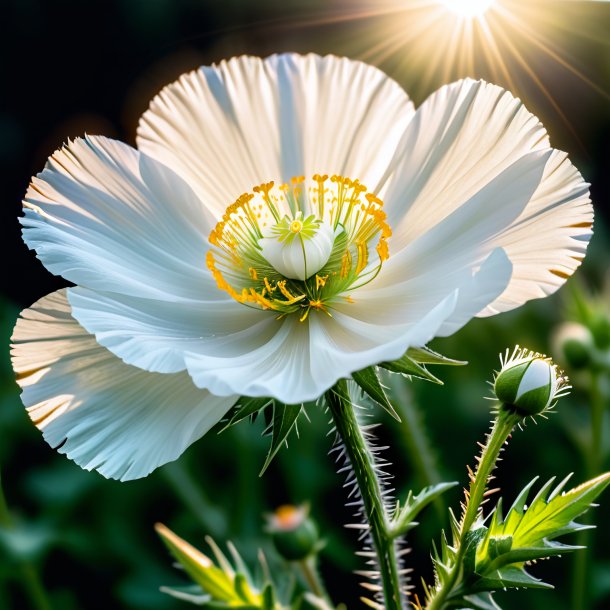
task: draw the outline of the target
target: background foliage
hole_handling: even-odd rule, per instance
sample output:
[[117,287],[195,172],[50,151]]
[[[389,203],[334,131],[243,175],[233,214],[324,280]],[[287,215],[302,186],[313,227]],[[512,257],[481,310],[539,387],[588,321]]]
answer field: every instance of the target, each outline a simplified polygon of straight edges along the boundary
[[[0,81],[5,85],[0,101],[1,242],[4,252],[0,309],[1,346],[7,345],[18,310],[66,283],[50,275],[20,241],[17,217],[29,177],[41,169],[47,156],[68,137],[98,132],[133,143],[137,119],[157,90],[187,69],[244,52],[262,55],[284,50],[342,53],[376,63],[402,84],[418,103],[446,79],[472,75],[510,86],[476,55],[472,66],[458,66],[450,55],[437,64],[409,60],[418,41],[411,35],[417,14],[397,11],[398,1],[373,2],[238,0],[2,0]],[[307,409],[311,422],[300,421],[299,434],[259,479],[269,440],[261,437],[264,422],[243,423],[217,436],[211,434],[191,448],[179,462],[160,469],[145,480],[121,484],[83,471],[48,447],[26,417],[13,378],[5,347],[0,357],[0,468],[8,509],[0,505],[0,609],[29,610],[32,602],[24,595],[23,580],[41,578],[56,610],[112,608],[138,610],[179,608],[181,603],[158,592],[159,585],[181,583],[152,527],[161,520],[192,543],[202,546],[204,534],[235,541],[245,558],[253,561],[258,547],[270,548],[263,530],[263,514],[282,503],[307,501],[328,543],[322,555],[322,568],[334,600],[358,607],[357,578],[349,572],[361,566],[353,533],[340,526],[351,518],[331,459],[327,417],[313,405]],[[596,235],[579,281],[597,291],[607,279],[608,252],[605,228],[609,192],[610,130],[610,54],[606,32],[610,31],[610,2],[537,2],[548,19],[534,24],[594,86],[589,85],[538,48],[523,42],[526,67],[509,56],[506,61],[517,93],[545,124],[555,147],[565,149],[591,184],[597,214]],[[447,355],[470,361],[468,368],[441,369],[445,387],[415,381],[406,389],[420,415],[408,414],[427,429],[434,460],[413,445],[407,422],[401,426],[380,411],[382,444],[389,444],[399,494],[421,487],[437,476],[466,483],[466,470],[489,423],[486,385],[500,350],[518,343],[548,353],[551,330],[569,314],[565,305],[570,287],[558,295],[490,320],[475,320],[456,336],[431,346]],[[509,501],[535,473],[543,479],[576,471],[575,482],[587,477],[579,447],[586,447],[590,433],[587,399],[577,389],[547,424],[516,434],[498,473],[503,493]],[[574,556],[537,565],[535,574],[559,586],[557,591],[534,591],[497,598],[510,609],[570,609],[569,586]],[[610,498],[606,496],[592,518],[600,525],[594,539],[593,592],[599,609],[610,605]],[[407,561],[429,580],[429,539],[448,520],[439,503],[428,512],[411,538],[415,550]],[[391,27],[400,34],[392,48],[377,52]],[[461,493],[458,487],[446,495],[455,507]],[[529,68],[549,92],[546,97]]]

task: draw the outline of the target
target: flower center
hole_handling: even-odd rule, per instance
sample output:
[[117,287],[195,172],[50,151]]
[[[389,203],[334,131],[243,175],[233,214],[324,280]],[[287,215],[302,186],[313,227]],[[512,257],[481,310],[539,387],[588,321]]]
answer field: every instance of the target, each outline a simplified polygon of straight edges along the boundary
[[219,287],[239,302],[254,307],[276,311],[281,315],[296,314],[305,322],[312,309],[330,314],[334,303],[354,301],[349,293],[374,279],[389,255],[387,241],[392,233],[382,209],[383,202],[358,181],[336,175],[331,177],[316,174],[307,182],[304,177],[293,177],[290,183],[276,186],[274,182],[265,183],[244,194],[228,207],[221,220],[211,232],[209,241],[212,246],[205,259]]

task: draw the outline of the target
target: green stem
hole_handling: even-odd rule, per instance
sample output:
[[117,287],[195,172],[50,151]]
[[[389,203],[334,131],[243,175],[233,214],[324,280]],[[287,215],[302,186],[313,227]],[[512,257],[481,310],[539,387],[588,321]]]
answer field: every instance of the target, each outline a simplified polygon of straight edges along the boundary
[[315,562],[316,562],[315,557],[311,556],[298,562],[299,567],[307,584],[310,589],[316,596],[325,600],[325,601],[329,601],[328,595],[320,578]]
[[[587,479],[598,475],[602,465],[602,448],[605,401],[600,385],[600,373],[592,373],[590,391],[591,417],[591,437],[590,442],[584,449],[584,459]],[[577,545],[584,547],[575,555],[572,585],[572,610],[588,610],[589,606],[588,594],[589,590],[588,576],[593,538],[591,530],[584,530],[578,534]],[[585,515],[582,523],[588,523],[590,515]]]
[[343,443],[352,467],[364,506],[374,548],[377,555],[386,610],[400,610],[402,598],[395,545],[389,531],[388,519],[382,497],[382,488],[375,471],[374,457],[371,452],[355,415],[345,380],[340,380],[334,387],[326,393],[326,398],[337,432]]
[[449,575],[440,588],[436,590],[426,607],[426,610],[442,610],[455,589],[459,585],[468,534],[479,516],[490,476],[494,469],[498,458],[504,444],[515,426],[523,418],[504,409],[501,409],[488,436],[479,459],[476,471],[472,477],[466,499],[466,504],[460,525],[459,536],[457,543],[458,550],[454,561],[451,566]]
[[[22,586],[25,593],[30,600],[31,606],[34,610],[53,610],[46,591],[35,567],[32,563],[26,560],[20,560],[18,567]],[[4,494],[2,484],[2,479],[0,474],[0,528],[8,530],[13,529],[14,525],[12,519]]]

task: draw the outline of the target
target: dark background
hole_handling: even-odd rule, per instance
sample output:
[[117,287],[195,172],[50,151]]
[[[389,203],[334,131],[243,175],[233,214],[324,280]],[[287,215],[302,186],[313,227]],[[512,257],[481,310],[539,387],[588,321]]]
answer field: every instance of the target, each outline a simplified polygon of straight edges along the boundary
[[[608,217],[610,150],[610,2],[503,2],[522,22],[496,20],[504,35],[497,43],[507,69],[488,61],[477,30],[471,65],[442,46],[455,24],[423,26],[425,3],[394,0],[386,2],[233,0],[0,0],[0,133],[2,289],[0,296],[2,343],[6,347],[17,311],[66,283],[50,275],[22,243],[17,219],[30,176],[41,170],[47,157],[69,137],[99,133],[133,143],[138,119],[155,92],[187,70],[241,53],[261,55],[284,51],[344,54],[374,63],[400,82],[418,104],[441,84],[468,75],[494,81],[513,90],[544,123],[555,147],[566,151],[589,182],[597,214],[596,234],[580,280],[594,291],[602,287],[609,266],[605,227]],[[357,607],[359,592],[349,571],[361,567],[350,532],[339,526],[349,519],[341,487],[330,458],[326,417],[315,407],[309,408],[311,423],[301,422],[300,432],[263,478],[257,476],[269,440],[261,438],[262,423],[243,424],[219,437],[209,435],[177,462],[136,483],[120,484],[83,471],[47,447],[20,405],[5,349],[0,362],[0,470],[15,529],[0,549],[0,609],[28,610],[32,605],[23,592],[23,565],[35,566],[49,592],[55,610],[123,608],[136,610],[174,608],[184,605],[157,592],[159,585],[181,581],[151,529],[161,519],[190,540],[203,546],[203,534],[212,533],[220,542],[230,537],[251,561],[258,545],[266,546],[262,514],[283,502],[311,501],[313,513],[329,543],[323,555],[323,570],[334,598]],[[568,314],[561,294],[496,319],[473,322],[457,336],[437,343],[435,348],[471,362],[469,368],[441,373],[447,384],[442,388],[412,384],[442,476],[461,481],[490,419],[483,396],[499,351],[518,342],[548,352],[551,328]],[[576,471],[576,481],[585,476],[577,448],[579,435],[587,442],[587,399],[577,390],[548,424],[518,434],[502,466],[500,481],[508,500],[536,473],[544,478]],[[572,557],[539,565],[536,573],[559,585],[558,593],[519,593],[503,596],[507,608],[571,608],[568,595]],[[595,548],[594,592],[600,608],[610,607],[609,495],[594,515],[601,525]],[[409,457],[403,428],[384,420],[381,436],[391,444],[398,491],[423,484],[423,474]],[[415,536],[412,564],[428,576],[429,535],[435,535],[440,517],[433,510]],[[523,24],[537,32],[533,40]],[[460,495],[448,495],[454,506]]]

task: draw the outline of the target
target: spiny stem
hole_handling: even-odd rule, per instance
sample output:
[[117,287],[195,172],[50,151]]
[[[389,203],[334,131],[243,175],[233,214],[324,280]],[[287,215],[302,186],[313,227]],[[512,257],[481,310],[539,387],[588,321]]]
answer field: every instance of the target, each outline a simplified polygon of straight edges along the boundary
[[388,519],[382,496],[382,487],[375,471],[374,457],[368,446],[356,417],[345,380],[340,380],[333,388],[326,393],[326,398],[337,432],[343,443],[352,466],[357,484],[362,498],[374,548],[377,555],[386,610],[399,610],[401,606],[401,590],[395,544],[389,533]]
[[458,550],[447,579],[428,602],[425,610],[443,610],[454,589],[459,583],[462,570],[462,564],[466,550],[467,536],[480,513],[490,475],[495,467],[498,458],[503,446],[514,427],[522,418],[504,409],[501,409],[487,438],[478,462],[476,471],[471,479],[459,531]]

